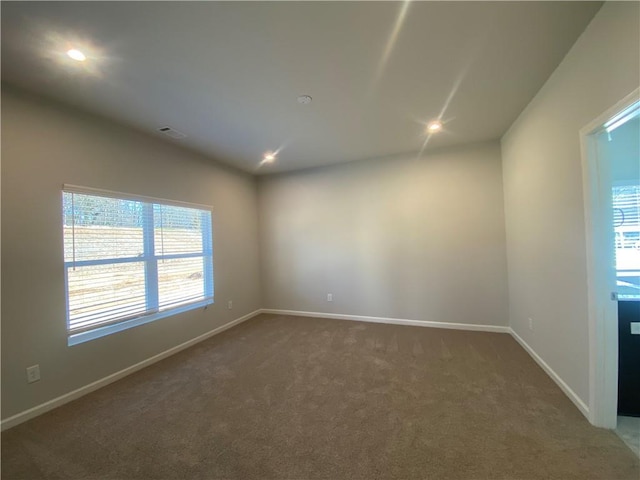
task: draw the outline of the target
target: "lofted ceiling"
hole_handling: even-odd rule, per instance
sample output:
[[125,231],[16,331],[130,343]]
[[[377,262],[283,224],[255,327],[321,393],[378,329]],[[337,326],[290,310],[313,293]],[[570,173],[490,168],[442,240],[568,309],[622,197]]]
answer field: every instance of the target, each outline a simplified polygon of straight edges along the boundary
[[[599,2],[107,2],[2,2],[2,81],[150,133],[246,171],[261,174],[411,152],[419,153],[432,148],[500,138],[539,90],[601,6]],[[444,130],[429,137],[425,132],[427,122],[441,118]],[[170,139],[156,130],[167,125],[187,136],[182,139]],[[72,47],[84,51],[88,60],[77,63],[64,53]],[[267,151],[278,152],[272,164],[260,162]],[[297,102],[298,95],[312,95],[313,101],[306,105]]]

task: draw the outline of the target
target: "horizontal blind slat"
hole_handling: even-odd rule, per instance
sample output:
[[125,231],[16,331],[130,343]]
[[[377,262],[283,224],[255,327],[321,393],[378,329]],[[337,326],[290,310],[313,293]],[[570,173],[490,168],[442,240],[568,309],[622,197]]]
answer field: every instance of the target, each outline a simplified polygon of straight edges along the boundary
[[[211,209],[196,209],[193,205],[175,201],[170,204],[145,203],[145,198],[134,195],[117,196],[113,192],[97,191],[78,187],[63,191],[63,230],[67,291],[67,321],[70,334],[120,322],[190,304],[213,299]],[[145,256],[145,225],[152,225],[154,249],[149,257]],[[156,301],[148,294],[155,289],[158,293]],[[156,278],[147,276],[149,271],[158,273]]]

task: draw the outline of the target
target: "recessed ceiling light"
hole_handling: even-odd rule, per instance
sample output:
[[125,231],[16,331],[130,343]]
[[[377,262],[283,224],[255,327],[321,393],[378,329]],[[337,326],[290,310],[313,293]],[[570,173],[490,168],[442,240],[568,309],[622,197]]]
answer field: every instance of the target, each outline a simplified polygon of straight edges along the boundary
[[274,153],[270,152],[268,152],[264,154],[263,161],[266,163],[270,163],[274,161],[276,157]]
[[432,121],[427,127],[427,131],[430,133],[436,133],[442,130],[442,123],[438,121]]
[[303,104],[308,104],[312,102],[312,97],[308,95],[302,95],[297,98],[298,103]]
[[80,51],[76,49],[71,49],[67,51],[67,55],[74,60],[79,61],[84,61],[86,60],[86,56]]

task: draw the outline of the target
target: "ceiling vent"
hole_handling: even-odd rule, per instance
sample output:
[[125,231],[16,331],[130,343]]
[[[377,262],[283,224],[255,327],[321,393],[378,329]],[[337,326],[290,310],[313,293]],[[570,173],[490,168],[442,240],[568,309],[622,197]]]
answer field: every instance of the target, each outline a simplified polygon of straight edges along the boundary
[[158,128],[158,131],[172,138],[177,139],[181,139],[186,138],[186,135],[170,127],[166,126]]

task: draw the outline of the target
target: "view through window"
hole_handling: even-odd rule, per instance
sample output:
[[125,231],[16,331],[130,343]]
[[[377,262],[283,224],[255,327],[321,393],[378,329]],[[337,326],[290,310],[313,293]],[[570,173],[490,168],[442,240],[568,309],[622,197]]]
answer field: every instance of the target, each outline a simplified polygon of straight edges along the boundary
[[619,299],[640,299],[640,185],[612,187],[613,204],[613,214],[615,237],[615,252],[618,295]]
[[211,209],[185,204],[171,204],[156,200],[66,186],[63,192],[63,214],[64,248],[68,333],[74,335],[118,324],[136,325],[135,319],[149,320],[163,317],[175,312],[213,303],[213,275]]

